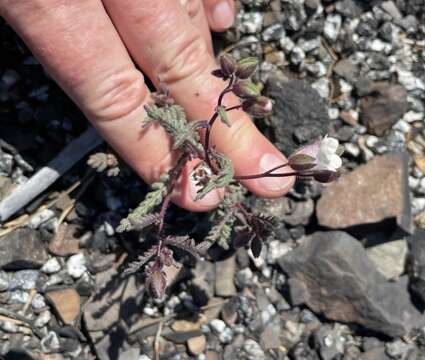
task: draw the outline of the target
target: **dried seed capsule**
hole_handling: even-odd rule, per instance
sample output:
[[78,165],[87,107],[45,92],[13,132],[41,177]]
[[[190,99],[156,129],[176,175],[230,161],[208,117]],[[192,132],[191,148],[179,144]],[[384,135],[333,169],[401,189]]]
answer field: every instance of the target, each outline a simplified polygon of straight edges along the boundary
[[224,53],[226,54],[221,55],[219,59],[220,63],[221,70],[224,76],[227,78],[235,72],[236,68],[236,62],[231,55]]
[[233,87],[233,91],[238,97],[245,98],[255,98],[259,96],[260,92],[258,88],[255,84],[248,80],[239,80]]
[[264,96],[260,96],[258,97],[253,99],[249,99],[243,102],[242,107],[244,111],[251,115],[255,117],[264,117],[268,115],[272,112],[272,103],[270,99]]
[[257,58],[252,57],[248,57],[248,58],[241,59],[237,64],[236,69],[236,76],[240,79],[246,79],[252,76],[255,72],[257,70],[258,62]]

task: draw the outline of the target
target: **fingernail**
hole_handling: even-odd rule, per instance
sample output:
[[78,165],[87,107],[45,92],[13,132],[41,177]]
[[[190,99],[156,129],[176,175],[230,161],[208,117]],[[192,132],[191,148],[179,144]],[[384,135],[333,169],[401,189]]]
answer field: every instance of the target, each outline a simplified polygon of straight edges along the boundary
[[[258,179],[258,182],[266,189],[270,191],[277,191],[281,190],[286,189],[291,186],[295,178],[291,176],[292,177],[266,177]],[[273,154],[265,154],[261,159],[259,164],[261,173],[269,170],[284,163],[283,159]],[[275,171],[277,173],[283,173],[291,170],[289,167],[284,167]]]
[[[218,191],[217,190],[213,190],[208,193],[202,198],[198,200],[196,200],[196,203],[198,203],[203,206],[207,207],[214,206],[220,203],[221,199]],[[189,179],[189,189],[190,195],[193,201],[195,201],[198,192],[201,188],[202,187],[196,185],[196,183],[193,179]]]
[[232,26],[234,21],[234,15],[232,10],[227,0],[225,0],[218,3],[213,10],[212,17],[214,22],[217,27],[221,28],[226,29]]

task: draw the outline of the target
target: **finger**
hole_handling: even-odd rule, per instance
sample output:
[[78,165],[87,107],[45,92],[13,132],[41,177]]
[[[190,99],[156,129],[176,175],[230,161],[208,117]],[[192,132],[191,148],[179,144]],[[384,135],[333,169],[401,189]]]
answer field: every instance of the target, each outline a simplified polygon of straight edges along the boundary
[[[103,0],[116,26],[133,57],[151,79],[159,78],[166,84],[172,95],[185,109],[191,119],[208,119],[214,111],[218,97],[225,85],[223,81],[211,76],[211,71],[216,68],[216,63],[206,49],[206,45],[200,33],[188,20],[188,16],[174,0]],[[211,141],[219,151],[229,156],[233,163],[237,175],[257,174],[279,165],[286,161],[285,157],[258,131],[246,114],[241,111],[229,113],[232,124],[231,129],[219,123],[213,128]],[[289,190],[295,178],[287,178],[266,178],[244,181],[243,183],[247,188],[261,196],[270,197],[280,196]],[[228,95],[225,103],[230,106],[236,104],[238,100],[232,95]],[[152,15],[147,17],[146,12],[148,8]],[[169,16],[170,11],[175,16]]]
[[[150,94],[144,82],[142,74],[136,69],[101,3],[96,0],[39,0],[19,2],[0,0],[0,14],[15,28],[49,72],[79,106],[90,120],[99,130],[105,138],[136,171],[148,182],[152,182],[168,169],[175,159],[175,155],[170,153],[171,140],[160,126],[151,126],[147,129],[141,130],[141,122],[145,117],[143,105],[150,102]],[[184,187],[176,197],[176,201],[183,204],[191,210],[207,210],[218,202],[217,194],[196,203],[183,197],[188,195],[193,187],[185,181]]]
[[208,47],[208,51],[212,54],[213,50],[210,30],[206,16],[204,6],[201,0],[180,0],[181,4],[191,19],[192,22],[202,35],[203,38]]
[[222,32],[229,28],[233,25],[235,16],[235,7],[234,0],[203,0],[209,25],[213,31]]

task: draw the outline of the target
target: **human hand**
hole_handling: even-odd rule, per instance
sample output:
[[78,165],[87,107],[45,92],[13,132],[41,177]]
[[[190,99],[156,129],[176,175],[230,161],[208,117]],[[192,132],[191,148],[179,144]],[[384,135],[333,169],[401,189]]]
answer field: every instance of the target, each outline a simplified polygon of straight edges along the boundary
[[[120,0],[0,0],[0,14],[20,35],[49,73],[76,103],[108,142],[120,155],[145,181],[152,183],[165,171],[171,167],[177,156],[171,152],[171,140],[161,127],[152,125],[142,130],[141,124],[145,116],[144,105],[152,101],[141,70],[158,86],[158,78],[165,85],[174,99],[183,106],[192,120],[208,119],[212,114],[219,95],[225,85],[223,81],[212,76],[211,71],[217,68],[213,55],[209,28],[216,31],[223,31],[232,24],[234,13],[234,0]],[[261,173],[285,162],[285,157],[259,132],[245,113],[241,111],[234,111],[229,116],[233,126],[217,124],[211,134],[211,144],[232,160],[236,175]],[[196,161],[192,161],[185,167],[178,190],[173,198],[174,203],[193,211],[206,211],[220,203],[221,191],[213,191],[200,200],[194,201],[197,189],[188,176]],[[240,181],[252,192],[265,197],[277,197],[287,192],[293,183],[294,177],[269,177]],[[229,94],[224,103],[230,106],[237,103],[237,98]]]

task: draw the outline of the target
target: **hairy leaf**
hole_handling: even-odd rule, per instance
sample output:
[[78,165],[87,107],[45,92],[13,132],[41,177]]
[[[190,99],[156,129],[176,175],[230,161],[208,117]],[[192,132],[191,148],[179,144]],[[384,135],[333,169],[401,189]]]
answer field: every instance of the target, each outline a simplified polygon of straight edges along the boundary
[[159,181],[152,184],[152,191],[147,194],[145,198],[138,206],[138,207],[131,212],[129,214],[126,218],[122,219],[117,229],[118,232],[130,231],[136,229],[147,220],[145,216],[153,210],[157,206],[161,203],[163,199],[167,192],[167,182],[169,178],[169,174],[164,174]]
[[124,272],[129,274],[133,273],[137,271],[145,264],[149,261],[151,257],[155,255],[157,251],[157,245],[153,246],[142,255],[138,256],[138,259],[130,263]]
[[145,108],[147,116],[143,124],[145,126],[153,122],[157,122],[174,138],[174,149],[179,149],[189,144],[193,148],[197,148],[202,151],[202,148],[199,141],[199,136],[196,130],[196,123],[188,123],[184,109],[178,105],[159,107],[155,105],[146,105]]
[[195,256],[198,257],[204,253],[208,248],[210,244],[206,244],[205,242],[199,243],[201,244],[196,244],[195,240],[186,235],[184,236],[175,236],[171,235],[166,237],[164,241],[165,244],[174,246],[183,250],[190,253]]
[[107,176],[112,177],[119,175],[120,170],[118,166],[118,161],[115,155],[109,153],[97,152],[99,153],[92,154],[87,161],[87,164],[98,172],[103,172],[107,169]]

